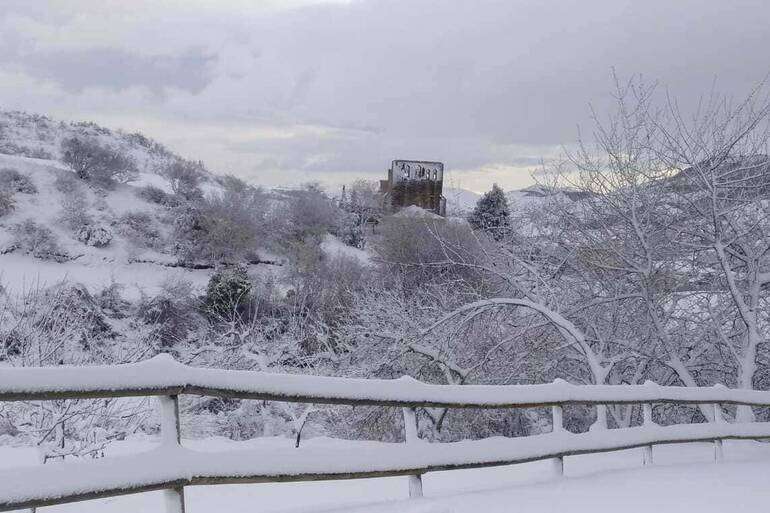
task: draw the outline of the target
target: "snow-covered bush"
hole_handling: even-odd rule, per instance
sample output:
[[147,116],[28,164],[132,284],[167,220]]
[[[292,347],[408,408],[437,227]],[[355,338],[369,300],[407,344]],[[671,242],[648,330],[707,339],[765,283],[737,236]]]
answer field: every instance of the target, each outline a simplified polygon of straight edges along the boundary
[[384,214],[382,200],[376,182],[365,180],[356,180],[346,188],[343,188],[342,196],[339,200],[339,208],[347,214],[340,221],[336,234],[343,242],[354,247],[363,248],[365,244],[365,229],[370,226],[373,234],[375,230],[375,226],[379,224]]
[[341,215],[335,234],[343,243],[352,247],[363,249],[365,245],[366,241],[364,233],[364,226],[360,221],[358,216],[353,213],[346,213],[346,215]]
[[237,265],[223,268],[212,275],[208,283],[203,303],[204,309],[210,317],[228,320],[237,315],[247,307],[251,299],[252,283],[244,267]]
[[68,195],[73,193],[82,191],[83,187],[82,182],[79,181],[74,173],[67,171],[58,170],[55,175],[54,184],[55,189],[65,195]]
[[10,214],[14,210],[15,206],[15,201],[13,195],[13,193],[5,191],[0,190],[0,217]]
[[[103,364],[129,362],[146,355],[148,349],[139,338],[134,338],[130,345],[122,346],[115,341],[115,335],[94,298],[81,286],[62,283],[47,289],[33,289],[12,297],[4,297],[0,305],[0,361],[12,367]],[[110,440],[119,439],[136,430],[142,423],[150,406],[148,400],[97,399],[10,403],[3,411],[3,417],[7,422],[4,431],[26,443],[39,446],[42,450],[44,459],[84,456],[98,457]]]
[[37,188],[29,176],[23,174],[17,170],[12,168],[4,168],[0,170],[0,190],[13,193],[35,194],[38,192]]
[[62,209],[60,218],[71,230],[75,231],[79,230],[83,226],[91,224],[93,220],[89,212],[89,206],[88,201],[85,196],[81,191],[74,191],[61,199]]
[[31,219],[28,219],[12,226],[10,231],[13,235],[13,246],[38,258],[49,260],[64,261],[69,259],[61,248],[55,235],[50,229],[37,223]]
[[122,293],[125,287],[122,283],[113,282],[97,293],[94,297],[99,307],[108,315],[113,318],[120,319],[124,318],[128,316],[132,306],[130,302],[124,298]]
[[492,189],[483,195],[478,201],[474,209],[468,217],[468,221],[474,229],[484,230],[497,240],[502,239],[505,235],[510,225],[510,211],[504,191],[497,184],[493,184]]
[[201,224],[205,235],[202,240],[211,258],[218,261],[236,261],[249,257],[257,248],[258,243],[267,235],[267,228],[265,224],[265,212],[266,208],[264,196],[260,190],[252,188],[239,191],[233,190],[226,190],[222,193],[209,196],[204,204],[203,215],[201,219]]
[[137,246],[155,249],[159,249],[162,245],[162,235],[156,226],[153,216],[143,211],[135,211],[126,213],[117,220],[117,228],[120,233]]
[[476,238],[471,229],[466,223],[440,218],[404,216],[390,216],[383,219],[378,230],[380,236],[373,245],[374,252],[391,270],[395,270],[408,276],[414,288],[430,281],[442,282],[452,279],[461,279],[471,281],[479,281],[478,273],[474,271],[472,265],[479,262],[484,252],[483,242]]
[[137,193],[139,197],[150,203],[151,203],[166,207],[175,207],[179,205],[180,201],[177,197],[164,191],[163,189],[152,185],[146,185],[138,189]]
[[108,246],[111,243],[113,236],[111,232],[105,228],[100,226],[87,225],[81,227],[75,234],[77,240],[86,245],[99,248]]
[[278,214],[278,221],[281,225],[284,237],[292,241],[303,241],[309,237],[320,239],[327,233],[334,231],[339,224],[341,212],[333,200],[316,184],[310,184],[298,190],[287,192],[291,195]]
[[203,199],[203,193],[199,187],[204,175],[204,170],[201,164],[182,160],[176,160],[165,169],[164,174],[170,182],[174,194],[186,201],[193,201]]
[[63,157],[63,162],[72,168],[80,179],[88,181],[100,186],[110,188],[116,183],[124,183],[134,178],[137,172],[136,165],[132,158],[115,148],[101,143],[96,138],[78,137],[73,137],[63,140],[61,149]]
[[259,189],[249,188],[242,191],[227,190],[192,203],[187,203],[172,211],[174,218],[174,237],[177,244],[177,253],[183,261],[190,262],[198,260],[213,262],[236,263],[250,258],[267,235],[267,226],[265,220],[266,205],[263,193]]
[[193,332],[204,323],[198,311],[199,302],[190,283],[182,280],[169,280],[162,285],[161,290],[157,295],[150,297],[143,295],[137,306],[137,313],[138,321],[149,327],[148,337],[162,349],[174,348],[187,339],[188,335]]

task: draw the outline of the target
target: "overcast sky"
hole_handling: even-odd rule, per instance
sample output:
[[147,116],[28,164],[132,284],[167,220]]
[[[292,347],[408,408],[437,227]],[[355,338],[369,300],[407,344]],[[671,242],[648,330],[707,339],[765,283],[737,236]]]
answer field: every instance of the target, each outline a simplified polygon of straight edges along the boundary
[[708,90],[716,77],[719,91],[741,96],[770,71],[770,1],[712,0],[512,0],[504,1],[390,0],[313,1],[293,0],[0,0],[0,108],[28,110],[70,120],[92,120],[113,128],[143,131],[188,158],[201,159],[214,171],[234,173],[256,183],[271,185],[318,180],[334,185],[360,177],[379,178],[394,157],[444,161],[454,184],[477,191],[487,190],[495,180],[507,188],[527,186],[539,159],[557,154],[561,145],[575,141],[578,125],[586,128],[589,101],[601,110],[611,89],[610,70],[613,65],[623,77],[638,72],[667,86],[677,97],[692,98]]

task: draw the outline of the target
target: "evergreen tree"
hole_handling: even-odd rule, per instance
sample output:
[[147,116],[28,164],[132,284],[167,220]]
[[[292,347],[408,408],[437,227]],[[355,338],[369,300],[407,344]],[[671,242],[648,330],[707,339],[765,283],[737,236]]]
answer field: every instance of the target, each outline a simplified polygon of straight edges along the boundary
[[224,320],[229,320],[240,313],[247,307],[251,296],[252,285],[246,269],[239,265],[223,268],[212,275],[209,281],[204,299],[204,309],[210,316]]
[[492,189],[479,199],[476,206],[468,219],[469,222],[474,229],[480,229],[485,231],[497,240],[501,239],[510,225],[510,212],[504,191],[496,184],[493,184]]

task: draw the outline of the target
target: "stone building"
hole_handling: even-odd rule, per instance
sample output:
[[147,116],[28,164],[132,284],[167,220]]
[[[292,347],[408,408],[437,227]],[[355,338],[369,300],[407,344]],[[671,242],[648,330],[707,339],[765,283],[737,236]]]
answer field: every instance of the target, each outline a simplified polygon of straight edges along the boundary
[[382,194],[383,206],[386,211],[394,212],[406,207],[414,205],[441,216],[445,216],[446,210],[446,201],[442,194],[444,165],[440,162],[401,160],[393,160],[388,173],[388,180],[380,180],[380,193]]

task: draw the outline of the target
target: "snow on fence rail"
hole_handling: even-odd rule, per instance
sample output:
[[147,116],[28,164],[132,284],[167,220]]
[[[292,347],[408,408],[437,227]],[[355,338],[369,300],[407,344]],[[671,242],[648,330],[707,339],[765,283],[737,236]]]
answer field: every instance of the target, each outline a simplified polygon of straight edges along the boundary
[[[512,464],[554,458],[556,472],[562,473],[564,456],[645,447],[644,462],[652,463],[652,444],[714,441],[717,461],[722,458],[721,440],[770,438],[770,423],[728,424],[722,416],[721,403],[770,406],[770,392],[728,389],[724,387],[695,388],[658,386],[650,383],[639,386],[575,386],[562,381],[544,385],[504,386],[460,386],[428,385],[409,378],[393,380],[363,380],[193,368],[178,363],[164,355],[142,363],[99,367],[5,368],[0,371],[0,401],[42,400],[159,395],[163,437],[160,447],[148,453],[90,461],[0,471],[0,511],[49,505],[156,490],[165,490],[168,513],[184,512],[184,487],[193,485],[346,479],[408,475],[410,496],[422,496],[421,474],[432,471]],[[404,411],[406,444],[383,444],[341,456],[338,449],[311,448],[279,450],[202,453],[181,447],[178,399],[180,393],[253,399],[332,404],[401,406]],[[555,427],[552,433],[511,439],[499,437],[476,441],[435,444],[420,443],[416,428],[415,407],[507,408],[552,406]],[[562,407],[568,404],[643,404],[642,426],[574,434],[561,429]],[[714,405],[714,422],[662,427],[652,422],[652,403],[693,403]]]

